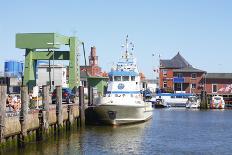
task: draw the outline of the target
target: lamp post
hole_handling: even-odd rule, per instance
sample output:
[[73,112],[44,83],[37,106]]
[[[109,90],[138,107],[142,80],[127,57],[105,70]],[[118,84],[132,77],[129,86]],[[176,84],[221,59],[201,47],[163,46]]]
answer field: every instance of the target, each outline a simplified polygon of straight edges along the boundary
[[[54,58],[55,52],[54,45],[60,45],[60,43],[56,43],[52,42],[53,43],[47,43],[47,45],[52,45],[53,57],[53,68],[52,66],[53,70],[52,75],[53,73],[52,78],[52,90],[53,92],[55,88],[54,83]],[[49,61],[50,61],[50,60],[49,59]]]

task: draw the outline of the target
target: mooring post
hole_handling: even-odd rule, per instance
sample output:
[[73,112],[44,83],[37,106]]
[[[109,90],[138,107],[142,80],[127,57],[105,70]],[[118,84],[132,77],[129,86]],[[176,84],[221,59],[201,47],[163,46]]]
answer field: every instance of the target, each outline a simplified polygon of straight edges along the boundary
[[84,87],[83,86],[79,86],[79,114],[80,122],[80,126],[84,126],[85,124],[85,111],[84,96]]
[[49,87],[47,85],[43,85],[42,88],[42,100],[43,110],[42,108],[39,112],[39,127],[36,131],[36,139],[39,141],[43,139],[43,133],[47,134],[48,132],[49,124],[48,120],[49,110]]
[[43,85],[42,88],[42,97],[43,111],[43,115],[42,113],[43,117],[43,129],[47,134],[47,132],[49,128],[49,124],[48,120],[49,116],[49,103],[50,99],[49,92],[49,86],[47,85]]
[[75,93],[74,103],[77,104],[78,104],[78,89],[76,85],[73,89],[74,95]]
[[201,91],[201,95],[200,96],[201,100],[200,107],[202,109],[207,109],[208,108],[207,104],[208,100],[207,102],[207,96],[206,91]]
[[63,110],[62,107],[62,87],[60,86],[56,86],[56,113],[57,121],[58,131],[59,131],[61,127],[62,129],[63,124],[63,120],[62,111]]
[[4,137],[5,131],[5,126],[6,110],[6,103],[7,91],[7,87],[4,85],[0,85],[0,141],[1,143],[5,141]]
[[93,87],[89,86],[88,87],[88,106],[92,106],[93,104]]
[[72,124],[73,124],[74,117],[73,114],[73,105],[68,105],[68,109],[67,107],[68,113],[68,126],[67,124],[68,129],[70,129]]
[[26,86],[21,86],[21,106],[20,117],[21,131],[21,135],[22,137],[21,142],[24,142],[21,144],[24,144],[25,138],[27,135],[27,124],[28,108],[29,99],[28,92],[28,87]]

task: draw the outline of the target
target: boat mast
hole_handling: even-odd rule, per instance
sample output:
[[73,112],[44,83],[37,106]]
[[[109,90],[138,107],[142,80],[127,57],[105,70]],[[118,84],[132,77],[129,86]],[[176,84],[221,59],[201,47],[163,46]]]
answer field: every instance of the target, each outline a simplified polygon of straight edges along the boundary
[[129,56],[128,51],[128,34],[126,37],[126,50],[125,57],[127,61],[128,59],[128,54]]

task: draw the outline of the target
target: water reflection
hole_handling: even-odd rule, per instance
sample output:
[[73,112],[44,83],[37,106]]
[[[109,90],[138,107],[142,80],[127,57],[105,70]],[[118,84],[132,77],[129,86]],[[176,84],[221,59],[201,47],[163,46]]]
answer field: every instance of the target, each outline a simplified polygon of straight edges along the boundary
[[139,124],[111,127],[113,126],[88,126],[84,129],[80,129],[65,133],[59,137],[54,137],[46,140],[39,143],[27,145],[25,149],[19,150],[8,150],[7,154],[11,154],[15,155],[22,154],[36,155],[45,154],[88,154],[230,154],[232,150],[232,135],[230,134],[232,126],[232,120],[231,122],[232,112],[229,110],[203,110],[205,111],[197,110],[175,109],[169,108],[171,109],[166,109],[154,110],[154,115],[152,119],[147,122]]

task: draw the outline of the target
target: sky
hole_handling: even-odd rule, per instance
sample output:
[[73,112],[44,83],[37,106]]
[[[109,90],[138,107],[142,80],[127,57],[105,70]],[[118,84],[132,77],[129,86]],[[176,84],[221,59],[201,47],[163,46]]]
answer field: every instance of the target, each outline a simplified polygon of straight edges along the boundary
[[[137,59],[140,71],[145,73],[146,78],[154,78],[155,75],[153,69],[158,67],[159,54],[162,59],[170,59],[179,52],[187,61],[195,67],[210,72],[232,72],[231,62],[232,56],[232,1],[228,0],[160,0],[87,0],[67,0],[63,1],[59,0],[22,0],[18,1],[8,0],[2,0],[0,4],[0,69],[3,70],[5,60],[23,60],[24,50],[15,48],[15,33],[35,33],[54,32],[69,36],[75,36],[85,44],[87,55],[89,55],[91,46],[96,46],[100,66],[105,71],[109,72],[113,62],[117,62],[123,51],[121,46],[125,41],[126,35],[129,35],[129,40],[135,44],[134,54]],[[84,62],[83,52],[80,46],[81,66]]]

